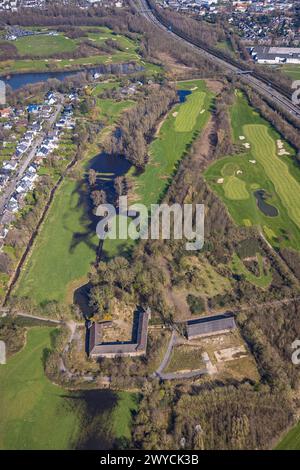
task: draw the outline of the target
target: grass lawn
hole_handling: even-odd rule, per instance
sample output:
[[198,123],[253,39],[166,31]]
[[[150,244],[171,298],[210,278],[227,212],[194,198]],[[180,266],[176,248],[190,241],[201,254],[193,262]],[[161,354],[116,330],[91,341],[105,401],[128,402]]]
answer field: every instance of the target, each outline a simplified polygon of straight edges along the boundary
[[[86,204],[83,203],[78,190],[78,183],[66,177],[56,194],[56,195],[30,255],[18,281],[14,293],[17,297],[29,297],[41,306],[50,301],[56,301],[64,304],[73,302],[72,291],[77,287],[87,281],[87,277],[92,263],[95,261],[96,251],[99,241],[94,230],[91,226]],[[105,116],[107,124],[112,124],[124,109],[131,105],[133,101],[112,102],[108,105],[108,100],[99,100],[101,116]],[[86,172],[87,158],[83,163],[82,173]],[[83,186],[82,191],[88,191]]]
[[27,297],[34,299],[36,303],[41,304],[54,300],[62,303],[66,302],[66,297],[68,285],[78,279],[86,277],[91,264],[95,259],[95,254],[98,241],[95,233],[89,231],[89,218],[81,204],[76,182],[66,179],[57,191],[55,198],[30,256],[17,284],[14,294],[20,297]]
[[287,75],[293,80],[300,80],[300,65],[285,64],[280,67],[281,72],[286,74]]
[[[44,35],[23,37],[13,42],[17,48],[21,58],[13,60],[0,61],[0,74],[7,75],[11,73],[26,72],[35,72],[66,71],[85,66],[90,67],[105,64],[129,62],[134,61],[144,66],[149,73],[157,73],[162,69],[158,66],[150,63],[145,63],[138,54],[138,40],[133,40],[117,34],[107,28],[91,28],[99,32],[88,33],[88,37],[83,37],[76,39],[70,39],[62,34],[55,36],[50,36]],[[77,49],[81,42],[89,40],[98,45],[104,44],[109,39],[116,41],[121,47],[121,49],[117,48],[108,53],[101,53],[85,57],[65,59],[59,59],[51,58],[52,55],[60,53],[73,52]],[[25,59],[21,57],[26,55],[31,55],[34,59]],[[41,57],[36,59],[33,57]]]
[[299,423],[289,431],[277,445],[275,449],[276,450],[300,450],[300,423]]
[[[230,156],[220,159],[211,165],[205,173],[205,177],[215,192],[222,198],[235,221],[241,225],[248,226],[254,225],[260,228],[270,243],[274,246],[290,246],[299,250],[300,242],[300,211],[297,199],[300,189],[300,169],[294,158],[295,152],[268,123],[263,119],[251,108],[243,95],[237,93],[236,100],[231,110],[233,140],[243,148],[243,144],[248,144],[248,148],[244,147],[239,155]],[[274,217],[267,216],[259,209],[254,192],[259,189],[265,190],[267,203],[277,208],[279,214]],[[286,151],[287,155],[279,155],[278,140]]]
[[[85,414],[85,404],[83,399],[72,400],[73,392],[69,392],[51,383],[44,374],[43,361],[43,355],[51,346],[51,335],[55,333],[56,329],[45,327],[35,327],[28,330],[27,335],[27,343],[24,349],[11,358],[7,364],[0,367],[0,384],[1,396],[0,419],[0,449],[14,450],[45,449],[55,449],[59,450],[75,448],[85,430],[82,426]],[[138,395],[127,392],[121,392],[115,395],[116,399],[114,406],[108,398],[106,407],[102,407],[101,403],[111,392],[99,392],[100,396],[93,399],[100,399],[100,408],[97,416],[93,416],[97,429],[93,430],[97,433],[99,425],[99,439],[104,436],[120,439],[124,438],[130,439],[132,414],[137,408]],[[78,396],[83,397],[79,391]]]
[[267,288],[270,284],[272,280],[272,275],[270,271],[264,273],[263,259],[260,253],[257,253],[257,260],[259,268],[260,275],[257,276],[248,270],[241,259],[240,259],[236,253],[234,253],[232,262],[233,270],[236,274],[244,275],[247,281],[259,287],[263,288]]
[[[195,89],[192,94],[187,96],[186,102],[177,105],[172,109],[162,125],[158,135],[150,145],[149,151],[150,159],[144,172],[137,175],[133,169],[129,172],[129,176],[134,186],[133,202],[145,204],[149,209],[151,204],[155,204],[160,201],[176,170],[176,167],[187,151],[190,145],[198,133],[205,125],[208,119],[212,95],[205,87],[205,82],[199,80],[191,82],[181,82],[179,86],[182,89]],[[107,256],[111,257],[122,252],[128,248],[127,244],[122,240],[111,240],[107,239],[104,244],[104,250]],[[179,132],[176,128],[177,117],[180,117],[181,125],[184,126],[181,116],[182,109],[184,109],[183,114],[189,121],[189,130]],[[190,109],[194,117],[190,121],[189,114]],[[132,245],[131,239],[128,246]],[[190,127],[192,122],[194,126]]]
[[120,439],[124,437],[129,440],[131,440],[131,427],[132,417],[133,413],[137,412],[138,406],[138,395],[123,391],[118,393],[118,402],[116,407],[112,411],[111,416],[113,424],[113,432],[115,438]]
[[69,52],[73,52],[77,48],[75,41],[70,39],[61,34],[57,36],[41,35],[33,36],[29,36],[18,39],[13,43],[17,48],[18,52],[20,56],[26,56],[30,55],[35,56],[48,57],[53,54]]
[[170,361],[166,368],[165,368],[164,372],[168,373],[183,370],[195,370],[200,369],[204,367],[204,363],[202,359],[202,349],[199,347],[193,347],[184,345],[180,345],[174,347],[172,352]]
[[0,449],[66,449],[71,447],[79,428],[79,418],[73,410],[69,409],[64,398],[66,391],[54,385],[45,377],[42,362],[43,352],[51,346],[51,335],[55,330],[48,328],[33,328],[28,331],[27,344],[25,348],[10,359],[7,365],[1,366],[0,371],[1,404],[0,411]]

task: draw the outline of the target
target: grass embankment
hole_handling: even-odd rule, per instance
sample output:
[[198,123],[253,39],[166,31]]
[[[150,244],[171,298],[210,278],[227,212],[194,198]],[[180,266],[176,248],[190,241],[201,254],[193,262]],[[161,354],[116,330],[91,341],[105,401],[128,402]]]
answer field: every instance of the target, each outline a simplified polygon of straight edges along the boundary
[[[206,179],[214,190],[225,202],[231,215],[238,224],[246,226],[258,226],[273,246],[290,246],[299,250],[300,244],[300,211],[297,199],[300,189],[300,169],[294,157],[295,152],[268,123],[255,112],[249,105],[245,97],[237,93],[236,100],[231,110],[231,117],[234,141],[241,146],[241,154],[227,157],[219,160],[209,167],[205,174]],[[277,208],[278,216],[269,216],[262,212],[258,206],[254,192],[259,189],[265,189],[266,203]]]
[[[136,175],[133,169],[128,173],[134,187],[134,193],[131,198],[133,203],[140,203],[146,205],[149,209],[151,205],[159,202],[172,179],[178,164],[188,150],[190,145],[196,136],[205,125],[208,119],[212,95],[206,88],[205,81],[197,81],[181,82],[178,87],[183,90],[191,90],[192,94],[188,95],[185,102],[175,106],[164,121],[161,127],[158,135],[151,144],[149,150],[150,158],[145,170],[142,174]],[[105,254],[110,257],[117,255],[127,250],[133,243],[130,239],[129,241],[119,240],[112,240],[106,239],[104,246]]]
[[[26,347],[9,360],[8,364],[1,366],[0,371],[1,404],[0,411],[0,449],[27,449],[68,449],[76,447],[78,443],[85,438],[82,423],[85,418],[86,405],[84,399],[72,400],[71,393],[51,383],[44,374],[43,358],[51,347],[51,335],[55,334],[56,329],[45,327],[35,327],[28,330]],[[107,399],[107,408],[102,410],[96,423],[101,423],[101,432],[99,429],[99,439],[130,439],[130,431],[132,412],[137,408],[137,395],[125,392],[116,395],[114,400]],[[102,394],[100,398],[105,399],[104,394],[111,394],[111,392],[98,392]]]
[[[90,220],[87,207],[81,199],[78,182],[66,177],[56,194],[53,202],[30,255],[25,265],[13,294],[19,297],[28,297],[41,306],[50,301],[56,301],[60,303],[72,303],[73,299],[69,288],[73,290],[87,281],[87,277],[91,264],[95,261],[96,251],[99,241],[94,231],[90,227]],[[103,106],[100,100],[99,117],[106,119],[108,124],[112,124],[118,117],[123,109],[131,105],[130,101],[116,102],[111,102],[108,107],[107,100],[103,100]],[[82,178],[86,170],[86,165],[92,154],[87,151],[87,157],[82,163]],[[91,150],[93,157],[97,151],[97,146]],[[81,188],[81,191],[88,191],[88,188]],[[114,174],[108,177],[113,178]]]

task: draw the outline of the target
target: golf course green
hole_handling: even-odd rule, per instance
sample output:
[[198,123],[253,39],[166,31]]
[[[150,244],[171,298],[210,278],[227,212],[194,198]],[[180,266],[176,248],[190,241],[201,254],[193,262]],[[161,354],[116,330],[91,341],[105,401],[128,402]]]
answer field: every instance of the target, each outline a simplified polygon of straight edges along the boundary
[[[275,247],[286,246],[299,250],[300,242],[300,208],[297,200],[300,189],[300,169],[294,157],[295,151],[248,103],[244,95],[236,93],[235,102],[231,109],[231,117],[233,140],[241,149],[238,154],[220,159],[213,163],[205,172],[205,177],[212,188],[225,203],[232,217],[238,224],[246,226],[257,226],[271,244]],[[263,204],[258,204],[257,197],[257,190],[263,191]],[[274,209],[268,213],[268,208]],[[262,208],[266,208],[265,212]]]

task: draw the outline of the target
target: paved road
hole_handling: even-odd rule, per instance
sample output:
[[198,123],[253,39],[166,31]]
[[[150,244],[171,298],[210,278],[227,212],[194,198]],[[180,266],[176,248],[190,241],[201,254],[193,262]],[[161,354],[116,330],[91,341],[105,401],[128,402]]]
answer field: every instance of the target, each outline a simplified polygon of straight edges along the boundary
[[34,144],[30,147],[30,151],[23,156],[21,160],[21,163],[18,168],[16,174],[5,189],[0,199],[0,223],[2,222],[3,214],[4,209],[6,205],[15,191],[26,170],[35,157],[37,149],[39,148],[43,141],[47,133],[51,128],[57,120],[59,115],[61,112],[64,104],[63,97],[59,95],[60,102],[57,104],[56,109],[54,113],[49,120],[47,124],[47,130],[41,133],[38,138],[34,142]]
[[160,377],[161,377],[162,373],[163,369],[164,370],[168,363],[172,352],[173,346],[176,344],[177,340],[177,334],[175,330],[173,330],[172,333],[171,338],[169,342],[167,350],[163,359],[161,363],[158,368],[154,374]]
[[[223,68],[236,74],[244,72],[243,68],[240,68],[226,61],[226,59],[218,57],[200,47],[193,44],[179,36],[162,24],[160,22],[156,16],[150,11],[146,0],[135,0],[136,10],[150,22],[157,27],[171,35],[177,40],[187,45],[195,51]],[[296,118],[300,119],[300,109],[297,105],[293,104],[291,100],[280,93],[270,84],[266,84],[257,77],[253,76],[253,72],[251,72],[246,75],[239,75],[241,81],[258,91],[264,96],[281,107],[289,114]]]
[[158,368],[152,376],[153,377],[158,377],[162,380],[177,380],[194,378],[208,373],[208,369],[206,367],[204,368],[191,371],[182,372],[166,373],[162,372],[167,366],[169,362],[173,348],[176,344],[185,343],[180,340],[175,330],[173,330],[168,346],[168,347],[163,359]]
[[9,315],[14,315],[21,317],[38,320],[46,322],[50,322],[59,325],[63,322],[62,321],[55,319],[44,317],[39,316],[25,313],[26,312],[12,312],[8,309],[7,309],[3,308],[5,309],[0,309],[0,314],[1,312],[2,316]]

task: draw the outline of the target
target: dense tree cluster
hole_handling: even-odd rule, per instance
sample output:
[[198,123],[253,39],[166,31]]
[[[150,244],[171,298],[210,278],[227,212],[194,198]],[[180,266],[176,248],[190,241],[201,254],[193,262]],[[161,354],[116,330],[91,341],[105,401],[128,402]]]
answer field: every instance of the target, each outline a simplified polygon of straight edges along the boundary
[[177,94],[175,88],[168,86],[159,87],[155,86],[149,90],[148,95],[140,100],[136,106],[125,113],[122,118],[116,131],[112,136],[110,141],[107,146],[108,153],[125,156],[124,157],[139,169],[143,169],[147,162],[148,143],[153,133],[158,120],[164,115],[177,100]]

